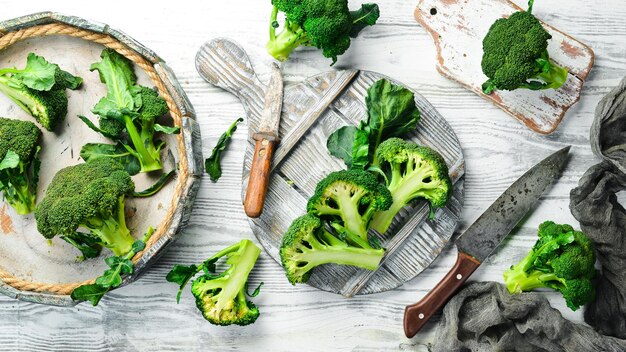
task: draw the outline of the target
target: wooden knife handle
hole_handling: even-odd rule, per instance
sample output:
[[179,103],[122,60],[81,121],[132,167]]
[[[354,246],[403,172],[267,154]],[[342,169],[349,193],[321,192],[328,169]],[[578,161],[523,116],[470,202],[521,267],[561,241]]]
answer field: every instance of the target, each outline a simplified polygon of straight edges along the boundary
[[472,273],[477,269],[480,264],[476,259],[464,253],[459,252],[455,265],[445,277],[419,302],[405,307],[404,322],[404,327],[405,335],[410,338],[416,334],[436,312],[440,310],[457,291]]
[[252,218],[256,218],[260,216],[262,212],[268,187],[272,161],[272,157],[276,146],[278,143],[278,139],[270,135],[258,133],[253,136],[256,141],[254,154],[247,188],[244,203],[244,209],[247,216]]

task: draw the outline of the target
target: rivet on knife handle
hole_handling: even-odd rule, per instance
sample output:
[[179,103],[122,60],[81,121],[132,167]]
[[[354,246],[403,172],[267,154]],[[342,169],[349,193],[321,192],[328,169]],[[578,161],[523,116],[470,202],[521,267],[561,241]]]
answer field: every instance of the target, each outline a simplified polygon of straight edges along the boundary
[[404,317],[404,327],[405,335],[410,338],[420,331],[430,318],[445,305],[450,298],[454,295],[467,279],[479,266],[480,262],[465,253],[459,252],[455,265],[445,277],[438,283],[436,287],[432,290],[419,302],[406,307]]
[[256,218],[260,216],[262,212],[268,187],[273,153],[278,142],[277,138],[266,134],[258,133],[253,136],[255,140],[255,149],[247,188],[244,203],[244,209],[247,216],[252,218]]

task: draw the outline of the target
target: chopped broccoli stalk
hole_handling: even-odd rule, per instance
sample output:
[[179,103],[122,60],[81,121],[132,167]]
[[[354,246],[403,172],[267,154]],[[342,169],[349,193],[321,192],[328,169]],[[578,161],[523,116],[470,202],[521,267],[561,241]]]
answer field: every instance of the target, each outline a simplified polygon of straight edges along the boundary
[[[294,220],[284,236],[280,250],[281,261],[288,279],[293,284],[307,282],[311,274],[311,270],[318,266],[331,263],[356,266],[370,270],[376,270],[385,252],[382,248],[376,250],[358,236],[347,231],[341,232],[345,236],[345,240],[340,239],[326,230],[319,218],[311,214],[307,214]],[[360,245],[354,245],[350,243],[357,243]]]
[[31,213],[35,207],[40,162],[38,156],[41,131],[31,122],[4,118],[0,118],[0,190],[3,194],[4,199],[15,209],[18,214],[23,215]]
[[504,281],[510,293],[518,293],[533,290],[539,288],[550,288],[560,292],[563,296],[569,309],[575,310],[594,299],[596,293],[591,280],[596,276],[595,266],[595,254],[591,240],[582,232],[576,231],[569,225],[559,225],[547,220],[540,225],[538,233],[539,238],[528,255],[517,264],[510,267],[504,274]]
[[88,229],[93,237],[98,239],[98,244],[108,248],[117,256],[128,253],[132,247],[134,240],[126,224],[124,209],[124,202],[125,196],[133,194],[134,184],[128,173],[121,164],[110,158],[100,158],[86,163],[67,167],[59,171],[52,180],[49,186],[45,198],[35,207],[35,218],[37,222],[37,227],[43,236],[50,239],[56,235],[73,236],[80,227]]
[[[292,51],[301,46],[314,46],[322,50],[324,56],[332,59],[334,64],[338,56],[344,53],[350,46],[350,37],[356,37],[360,31],[367,26],[375,24],[380,14],[377,4],[363,4],[360,10],[350,12],[348,8],[348,0],[309,1],[297,0],[272,0],[273,7],[270,19],[270,39],[266,46],[268,53],[278,60],[283,61],[288,59]],[[281,33],[275,33],[279,25],[277,18],[280,12],[285,13],[285,21]]]
[[[186,266],[176,265],[167,276],[167,281],[179,284],[180,288],[178,298],[186,285],[197,273],[203,271],[205,273],[192,282],[191,291],[196,300],[196,304],[206,320],[215,325],[248,325],[254,323],[259,315],[259,310],[254,304],[246,299],[246,291],[248,278],[260,254],[260,248],[247,239],[228,247],[217,253],[200,265],[194,265]],[[221,258],[226,258],[226,263],[229,267],[221,273],[216,273],[216,262]],[[251,296],[257,296],[260,286]]]
[[498,89],[507,90],[514,90],[520,88],[535,90],[550,89],[557,89],[565,83],[568,73],[567,68],[560,67],[551,61],[547,50],[548,42],[552,37],[543,27],[538,19],[531,14],[533,0],[529,0],[529,11],[521,11],[514,13],[508,18],[497,19],[490,28],[483,41],[483,55],[481,64],[483,72],[489,79],[482,85],[483,93],[488,94]]
[[[101,81],[107,85],[107,95],[100,100],[91,111],[100,116],[99,128],[95,128],[86,118],[81,117],[91,128],[121,144],[127,152],[133,155],[139,162],[141,172],[148,172],[162,169],[160,152],[164,145],[163,142],[155,140],[155,132],[162,132],[168,134],[174,134],[179,132],[178,127],[168,127],[159,124],[155,121],[169,111],[167,104],[158,94],[155,90],[142,86],[136,85],[136,77],[133,71],[132,63],[114,50],[106,49],[101,54],[102,61],[91,65],[91,70],[98,70]],[[83,154],[89,153],[85,149]]]
[[373,216],[371,227],[380,233],[385,233],[391,224],[397,213],[408,204],[417,199],[425,199],[430,202],[431,209],[445,206],[452,192],[452,183],[448,174],[448,168],[443,158],[435,150],[396,138],[390,138],[381,144],[376,151],[376,158],[379,162],[388,182],[387,186],[394,200],[388,210],[378,212]]
[[307,206],[308,212],[316,215],[323,219],[327,219],[334,223],[334,227],[342,227],[348,232],[356,235],[364,241],[368,241],[367,228],[375,212],[388,209],[392,203],[391,195],[385,186],[379,183],[374,174],[361,170],[345,170],[332,173],[318,183],[314,194],[309,200]]

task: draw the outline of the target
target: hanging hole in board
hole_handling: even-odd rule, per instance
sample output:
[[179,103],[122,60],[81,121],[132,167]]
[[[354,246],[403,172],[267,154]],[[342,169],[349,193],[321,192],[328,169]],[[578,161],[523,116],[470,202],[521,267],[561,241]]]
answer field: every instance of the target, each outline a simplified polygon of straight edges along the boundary
[[437,9],[435,8],[431,8],[430,10],[430,14],[434,16],[435,15],[437,14]]

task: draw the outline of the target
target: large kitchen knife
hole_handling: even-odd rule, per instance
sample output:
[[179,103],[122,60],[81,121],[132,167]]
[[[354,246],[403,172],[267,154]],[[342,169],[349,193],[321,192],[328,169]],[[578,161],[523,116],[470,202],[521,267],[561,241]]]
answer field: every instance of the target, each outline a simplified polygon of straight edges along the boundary
[[530,210],[552,182],[559,178],[562,171],[567,162],[570,147],[566,147],[554,153],[530,169],[510,186],[456,241],[458,255],[456,263],[447,275],[418,303],[406,307],[404,317],[404,328],[406,337],[413,337],[426,323],[432,315],[443,307],[447,301],[451,298],[467,279],[494,250],[518,223]]
[[252,218],[256,218],[260,216],[262,212],[268,187],[272,161],[272,157],[275,149],[279,141],[279,127],[282,108],[283,94],[283,81],[281,72],[277,64],[273,63],[270,80],[265,94],[264,107],[259,125],[258,131],[252,135],[255,142],[255,148],[244,203],[244,208],[246,215]]

